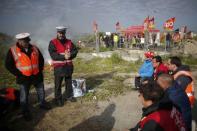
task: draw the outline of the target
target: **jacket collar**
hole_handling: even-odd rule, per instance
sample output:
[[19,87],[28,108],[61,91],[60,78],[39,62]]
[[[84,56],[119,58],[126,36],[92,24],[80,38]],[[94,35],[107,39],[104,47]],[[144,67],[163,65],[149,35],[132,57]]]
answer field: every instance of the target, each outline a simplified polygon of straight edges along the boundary
[[188,65],[182,65],[176,69],[176,70],[172,73],[175,74],[179,71],[190,71],[190,69]]
[[31,54],[32,50],[32,46],[33,45],[29,44],[28,51],[27,53],[24,48],[19,45],[19,43],[16,43],[16,45],[21,51],[22,52],[26,54]]
[[163,98],[158,102],[157,102],[146,108],[142,108],[143,113],[142,116],[144,117],[152,113],[161,109],[165,109],[169,110],[172,109],[173,105],[173,103],[167,98],[163,99]]

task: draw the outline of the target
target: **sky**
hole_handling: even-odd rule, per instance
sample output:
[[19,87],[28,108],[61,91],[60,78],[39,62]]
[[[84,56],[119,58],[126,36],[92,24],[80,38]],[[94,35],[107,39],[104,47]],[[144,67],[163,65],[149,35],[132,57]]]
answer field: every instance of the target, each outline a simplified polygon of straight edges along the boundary
[[0,32],[6,33],[13,36],[18,33],[23,32],[30,32],[33,39],[41,44],[45,45],[56,35],[56,31],[55,27],[59,25],[64,25],[69,27],[68,32],[68,37],[72,38],[74,36],[81,33],[93,33],[92,26],[94,20],[97,22],[99,30],[104,32],[109,31],[111,32],[115,31],[115,25],[118,21],[122,27],[127,27],[133,25],[141,25],[147,16],[154,16],[155,18],[156,28],[162,30],[163,25],[166,20],[172,17],[176,17],[175,28],[185,25],[192,31],[197,31],[197,0],[38,0],[1,0],[0,5]]

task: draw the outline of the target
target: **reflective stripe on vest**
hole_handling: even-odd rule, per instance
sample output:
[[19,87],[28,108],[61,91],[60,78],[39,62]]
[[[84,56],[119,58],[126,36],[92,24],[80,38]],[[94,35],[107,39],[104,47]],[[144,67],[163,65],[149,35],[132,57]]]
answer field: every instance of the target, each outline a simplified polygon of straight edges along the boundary
[[192,82],[189,84],[187,86],[185,90],[186,93],[190,101],[190,103],[193,108],[195,100],[194,93],[194,80],[192,76],[191,72],[187,71],[179,71],[175,74],[173,75],[175,76],[173,76],[175,80],[180,76],[182,75],[187,76],[191,78],[192,78]]
[[26,66],[22,67],[18,66],[18,69],[21,70],[28,70],[38,68],[38,65],[33,65],[31,66]]
[[14,60],[15,60],[16,68],[21,71],[22,74],[26,76],[31,76],[32,74],[36,75],[39,71],[39,67],[38,58],[39,52],[36,47],[33,46],[32,49],[33,50],[31,54],[30,59],[25,53],[21,52],[20,47],[19,49],[16,45],[12,47],[11,46],[11,50]]

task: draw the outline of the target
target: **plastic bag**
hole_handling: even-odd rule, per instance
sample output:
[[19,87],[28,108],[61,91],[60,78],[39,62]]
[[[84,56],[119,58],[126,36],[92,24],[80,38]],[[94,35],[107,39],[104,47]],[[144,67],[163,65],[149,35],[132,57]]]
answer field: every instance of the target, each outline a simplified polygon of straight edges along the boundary
[[73,97],[80,97],[85,95],[86,91],[86,83],[85,79],[75,79],[73,80],[72,81],[73,95]]

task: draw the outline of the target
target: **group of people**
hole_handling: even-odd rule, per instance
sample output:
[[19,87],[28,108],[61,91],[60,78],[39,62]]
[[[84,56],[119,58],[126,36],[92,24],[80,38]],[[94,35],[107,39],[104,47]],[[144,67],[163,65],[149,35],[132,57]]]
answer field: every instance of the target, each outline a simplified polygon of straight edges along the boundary
[[[29,105],[29,99],[28,101],[30,87],[33,85],[35,87],[37,94],[40,108],[47,110],[51,109],[51,105],[45,101],[45,94],[43,78],[44,78],[43,74],[44,64],[44,58],[38,47],[35,45],[30,43],[31,39],[29,33],[20,33],[15,36],[17,40],[15,44],[10,48],[7,54],[5,61],[5,66],[10,73],[16,77],[16,82],[19,86],[20,92],[19,90],[20,105],[24,119],[28,121],[32,119],[32,114],[31,116]],[[49,53],[53,61],[52,62],[54,68],[54,72],[55,80],[54,79],[55,87],[55,104],[58,106],[63,106],[65,101],[69,101],[74,102],[76,101],[73,95],[72,84],[72,80],[73,66],[72,61],[76,56],[78,52],[77,48],[72,42],[72,41],[66,38],[66,27],[62,26],[56,27],[57,31],[57,36],[50,41],[48,48]],[[65,92],[62,93],[61,88],[62,82],[64,78],[65,82]]]
[[116,33],[112,33],[111,35],[107,35],[101,36],[101,41],[103,41],[105,47],[107,48],[111,47],[109,48],[123,48],[125,40],[124,37]]
[[194,105],[195,100],[194,93],[193,78],[189,66],[183,65],[179,57],[175,56],[169,58],[167,63],[163,63],[161,56],[155,56],[153,52],[145,52],[145,59],[143,64],[139,70],[139,72],[135,79],[135,85],[139,92],[139,98],[143,106],[142,112],[142,118],[138,124],[133,128],[129,130],[134,131],[142,130],[151,131],[158,131],[162,130],[169,131],[191,131],[192,117],[191,109]]
[[[155,56],[153,52],[147,52],[144,54],[146,58],[143,64],[139,70],[139,73],[135,80],[135,85],[139,92],[139,97],[143,107],[143,113],[142,118],[135,128],[129,129],[133,131],[144,130],[157,131],[161,130],[172,131],[191,131],[191,121],[192,117],[191,112],[195,100],[194,95],[193,79],[189,66],[183,65],[179,57],[170,57],[167,64],[163,64],[161,56]],[[5,66],[9,72],[16,76],[16,82],[20,88],[18,95],[23,116],[27,121],[32,119],[29,107],[29,90],[32,85],[36,87],[37,94],[40,108],[47,110],[51,109],[51,105],[45,101],[45,94],[43,78],[44,58],[42,54],[36,45],[30,43],[30,33],[21,33],[16,35],[17,42],[9,49],[5,62]],[[66,27],[62,26],[57,26],[57,36],[49,42],[48,50],[51,57],[54,68],[54,78],[55,92],[54,101],[57,106],[63,106],[65,101],[75,102],[76,100],[73,96],[72,82],[73,66],[72,60],[76,57],[78,51],[76,47],[72,42],[72,41],[66,38]],[[65,92],[62,93],[61,88],[63,79],[65,82]]]

